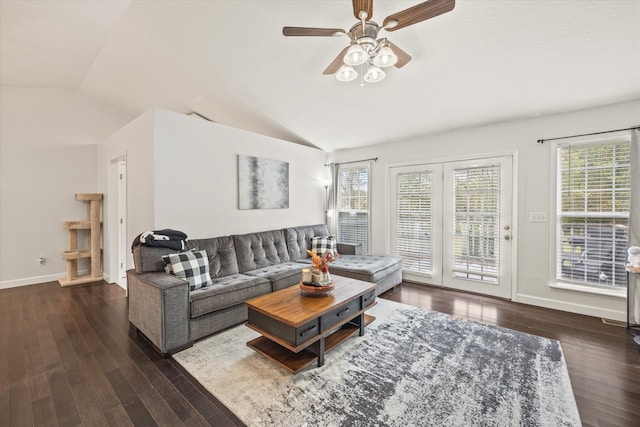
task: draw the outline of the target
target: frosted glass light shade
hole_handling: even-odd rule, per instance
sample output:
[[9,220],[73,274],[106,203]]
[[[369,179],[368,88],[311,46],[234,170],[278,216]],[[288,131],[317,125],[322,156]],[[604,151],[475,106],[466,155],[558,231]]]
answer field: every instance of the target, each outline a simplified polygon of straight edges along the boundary
[[338,70],[336,74],[336,79],[340,81],[351,81],[355,79],[358,75],[354,68],[348,65],[342,65]]
[[378,53],[375,57],[373,61],[374,65],[381,67],[386,67],[393,66],[398,61],[398,57],[394,53],[390,47],[385,46],[380,49]]
[[362,64],[368,60],[369,56],[360,45],[356,43],[350,46],[345,55],[343,60],[346,65],[355,66]]
[[369,83],[373,83],[378,82],[384,79],[385,78],[385,74],[383,70],[374,65],[371,65],[368,70],[364,76],[364,80]]

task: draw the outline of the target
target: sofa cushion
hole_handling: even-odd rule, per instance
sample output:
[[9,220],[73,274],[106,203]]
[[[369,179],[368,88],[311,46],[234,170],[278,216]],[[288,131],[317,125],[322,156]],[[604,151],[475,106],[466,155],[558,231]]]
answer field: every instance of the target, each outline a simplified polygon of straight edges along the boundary
[[263,278],[269,280],[272,284],[272,291],[276,291],[300,282],[301,280],[301,271],[304,266],[297,262],[285,262],[279,264],[260,268],[255,270],[248,271],[244,274]]
[[274,230],[271,231],[233,236],[236,249],[239,271],[241,273],[290,261],[283,230]]
[[394,272],[402,269],[402,258],[397,256],[387,255],[383,256],[369,255],[342,255],[330,264],[330,273],[365,281],[372,282],[378,282]]
[[317,255],[322,257],[326,251],[330,252],[331,256],[334,256],[336,243],[333,236],[316,236],[311,238],[311,251],[315,252]]
[[132,251],[133,253],[135,271],[140,274],[152,272],[159,272],[164,271],[165,263],[161,257],[177,252],[175,250],[167,248],[153,247],[139,245],[133,247]]
[[187,249],[206,250],[209,260],[209,264],[210,274],[212,278],[222,277],[239,273],[234,240],[232,236],[223,236],[221,237],[189,240],[186,245]]
[[311,248],[311,239],[316,236],[328,236],[329,232],[326,224],[316,224],[318,225],[303,226],[288,228],[284,230],[290,260],[295,261],[295,260],[304,259],[309,257],[306,251]]
[[234,274],[226,277],[213,279],[213,283],[211,286],[194,291],[189,293],[190,313],[190,317],[193,318],[231,306],[244,303],[246,300],[271,292],[271,285],[268,280],[258,277],[239,274]]
[[163,257],[166,263],[171,265],[171,272],[177,277],[189,282],[190,292],[211,285],[212,281],[209,272],[209,264],[206,251],[202,251],[190,251],[179,253],[170,254]]

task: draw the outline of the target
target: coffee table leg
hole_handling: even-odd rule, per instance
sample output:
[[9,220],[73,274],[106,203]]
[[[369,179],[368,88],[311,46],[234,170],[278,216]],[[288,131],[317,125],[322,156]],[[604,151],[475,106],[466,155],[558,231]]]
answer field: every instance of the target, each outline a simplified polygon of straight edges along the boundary
[[364,313],[363,313],[358,316],[358,319],[360,328],[359,332],[359,336],[363,336],[365,333],[365,324]]
[[324,337],[319,340],[318,363],[318,367],[320,367],[324,365],[325,342],[326,341]]

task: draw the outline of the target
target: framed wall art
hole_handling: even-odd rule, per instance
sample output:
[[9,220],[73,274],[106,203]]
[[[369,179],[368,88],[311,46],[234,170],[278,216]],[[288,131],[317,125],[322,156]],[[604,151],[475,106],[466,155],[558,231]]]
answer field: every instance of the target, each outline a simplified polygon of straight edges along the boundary
[[238,192],[239,190],[238,205],[238,209],[284,209],[289,208],[289,162],[243,155],[238,155]]

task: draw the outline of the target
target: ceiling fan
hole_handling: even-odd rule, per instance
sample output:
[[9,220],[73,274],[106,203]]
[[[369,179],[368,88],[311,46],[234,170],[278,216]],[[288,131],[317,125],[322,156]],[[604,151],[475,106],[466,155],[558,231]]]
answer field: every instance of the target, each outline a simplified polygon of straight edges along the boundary
[[383,68],[393,66],[401,68],[413,58],[386,38],[378,38],[379,30],[394,31],[418,23],[450,11],[455,7],[455,0],[429,0],[386,17],[381,26],[372,20],[373,14],[373,0],[352,0],[354,15],[359,21],[347,31],[337,28],[283,27],[283,36],[348,36],[351,44],[342,51],[324,71],[324,75],[336,74],[336,78],[340,81],[352,81],[359,75],[354,67],[361,65],[362,80],[371,83],[381,81],[385,76]]

